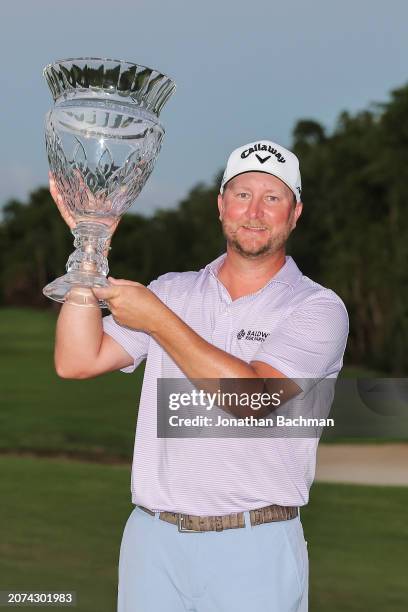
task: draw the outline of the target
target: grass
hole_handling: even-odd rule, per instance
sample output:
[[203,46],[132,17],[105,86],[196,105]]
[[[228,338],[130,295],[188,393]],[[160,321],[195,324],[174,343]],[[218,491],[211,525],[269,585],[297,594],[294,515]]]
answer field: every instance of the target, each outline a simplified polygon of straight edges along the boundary
[[2,527],[2,536],[0,540],[0,590],[25,590],[76,591],[78,604],[76,608],[79,612],[110,612],[115,609],[117,582],[117,568],[120,540],[124,525],[131,508],[129,493],[129,468],[59,460],[1,457],[0,462],[2,503],[0,507],[0,523]]
[[53,347],[56,316],[48,312],[19,309],[2,309],[0,320],[0,334],[1,342],[0,365],[2,373],[0,423],[0,450],[28,450],[58,452],[79,452],[96,456],[105,454],[128,457],[132,454],[143,368],[139,368],[132,376],[117,372],[92,379],[79,381],[61,379],[56,375],[53,365]]
[[406,569],[408,565],[406,507],[408,500],[408,487],[378,487],[315,483],[312,488],[310,502],[301,513],[310,557],[310,607],[311,611],[350,612],[377,611],[398,612],[407,609],[408,585],[406,578]]
[[[0,590],[76,590],[78,599],[77,612],[113,612],[116,604],[118,555],[123,528],[132,507],[129,501],[129,467],[102,465],[56,459],[0,457],[0,468],[2,487],[0,557]],[[408,488],[388,487],[368,487],[316,483],[312,489],[311,501],[301,512],[310,558],[310,609],[314,612],[381,612],[405,612],[408,595],[406,572],[408,561],[406,510],[408,502]]]

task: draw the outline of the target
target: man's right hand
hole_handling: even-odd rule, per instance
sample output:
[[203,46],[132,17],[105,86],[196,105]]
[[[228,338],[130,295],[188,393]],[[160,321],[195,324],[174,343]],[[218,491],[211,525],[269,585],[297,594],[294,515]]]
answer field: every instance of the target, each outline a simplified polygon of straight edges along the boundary
[[[55,202],[62,217],[70,229],[71,231],[75,228],[77,223],[74,216],[69,209],[65,202],[63,197],[59,191],[53,175],[49,170],[49,183],[50,193],[54,201]],[[104,254],[106,256],[108,252],[112,236],[115,231],[120,220],[120,218],[108,217],[100,220],[111,230],[110,236],[106,243],[106,248]]]

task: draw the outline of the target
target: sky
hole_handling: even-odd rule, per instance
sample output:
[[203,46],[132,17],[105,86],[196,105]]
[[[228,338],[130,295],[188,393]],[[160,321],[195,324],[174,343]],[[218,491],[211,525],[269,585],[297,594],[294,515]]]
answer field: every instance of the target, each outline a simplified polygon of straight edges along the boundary
[[52,98],[42,74],[45,65],[58,59],[86,56],[122,59],[154,68],[172,77],[178,88],[161,113],[161,119],[166,131],[162,149],[151,177],[132,207],[132,211],[150,215],[157,209],[174,206],[199,182],[210,183],[223,167],[230,152],[241,144],[267,138],[290,148],[292,130],[297,120],[307,118],[319,121],[330,131],[341,111],[357,112],[376,102],[387,101],[390,91],[408,83],[408,5],[405,0],[344,0],[337,2],[326,0],[254,0],[250,2],[242,0],[154,0],[80,1],[15,0],[3,4],[0,43],[2,63],[0,174],[0,207],[11,198],[26,200],[30,191],[47,183],[48,168],[44,144],[44,115],[52,105]]

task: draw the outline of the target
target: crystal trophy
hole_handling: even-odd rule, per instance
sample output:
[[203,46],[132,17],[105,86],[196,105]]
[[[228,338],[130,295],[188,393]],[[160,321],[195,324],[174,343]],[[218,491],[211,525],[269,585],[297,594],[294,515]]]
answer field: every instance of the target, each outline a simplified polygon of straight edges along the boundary
[[108,263],[105,254],[107,243],[117,222],[138,196],[151,173],[161,146],[164,130],[159,120],[160,111],[175,89],[174,81],[156,70],[136,64],[117,60],[93,58],[80,58],[58,61],[45,67],[44,74],[54,100],[54,107],[47,113],[45,124],[46,147],[50,169],[59,193],[77,223],[73,230],[75,251],[70,255],[66,267],[66,274],[49,283],[43,290],[44,295],[54,300],[86,306],[106,307],[105,301],[96,299],[90,288],[108,286]]

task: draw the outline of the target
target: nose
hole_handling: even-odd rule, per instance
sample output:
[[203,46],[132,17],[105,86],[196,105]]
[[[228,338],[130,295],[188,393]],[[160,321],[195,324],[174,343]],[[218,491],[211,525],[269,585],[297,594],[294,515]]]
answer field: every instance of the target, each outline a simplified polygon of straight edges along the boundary
[[250,219],[262,218],[264,216],[263,205],[263,201],[261,196],[256,196],[254,195],[251,200],[247,209],[247,214]]

